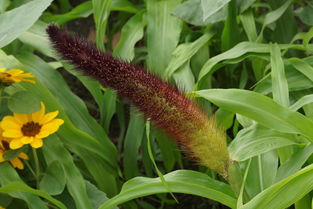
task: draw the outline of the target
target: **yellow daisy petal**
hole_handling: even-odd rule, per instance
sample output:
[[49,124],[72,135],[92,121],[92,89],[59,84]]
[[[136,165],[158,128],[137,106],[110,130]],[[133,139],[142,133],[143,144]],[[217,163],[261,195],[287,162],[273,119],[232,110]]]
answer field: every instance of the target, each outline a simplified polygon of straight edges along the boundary
[[43,102],[41,102],[41,108],[40,110],[36,112],[31,114],[31,120],[38,123],[39,122],[40,122],[42,118],[45,114],[45,106]]
[[0,73],[3,72],[7,71],[6,70],[6,68],[0,68]]
[[21,129],[21,125],[11,116],[7,116],[5,117],[4,117],[1,123],[1,128],[5,130],[6,129]]
[[61,125],[65,122],[61,119],[56,119],[52,120],[52,121],[48,123],[43,125],[41,129],[41,131],[46,131],[50,133],[51,134],[57,131],[60,125]]
[[25,136],[21,138],[20,137],[20,141],[24,144],[28,144],[31,143],[34,139],[34,137]]
[[10,160],[10,162],[14,168],[17,168],[21,170],[24,169],[24,166],[21,160],[17,158],[13,158],[15,159]]
[[16,121],[15,118],[12,116],[7,116],[3,117],[3,118],[1,122],[8,120],[8,121],[17,122],[18,123],[17,119]]
[[0,150],[0,163],[5,161],[4,157],[3,159],[4,152]]
[[44,138],[50,135],[50,132],[46,130],[42,131],[41,129],[40,133],[39,133],[35,136],[39,138]]
[[6,129],[5,131],[4,129],[3,136],[3,137],[16,138],[22,137],[23,135],[23,134],[20,129]]
[[17,156],[20,158],[26,160],[30,159],[29,158],[27,154],[23,152],[22,152]]
[[22,81],[23,80],[17,77],[11,77],[11,79],[10,77],[8,81],[12,82],[16,82],[17,83]]
[[36,82],[36,81],[28,79],[24,79],[21,81],[31,82],[29,83],[35,84]]
[[24,73],[18,76],[24,78],[26,77],[30,78],[34,78],[36,76],[31,73]]
[[[0,129],[0,135],[2,135],[2,141],[6,136],[11,149],[17,149],[21,147],[26,144],[30,144],[33,148],[38,148],[44,145],[42,139],[57,131],[64,122],[62,119],[54,118],[58,115],[58,111],[56,111],[45,114],[45,105],[41,101],[41,108],[39,111],[29,114],[20,114],[14,113],[13,116],[8,116],[4,118],[0,125],[4,130]],[[21,158],[23,157],[21,154]]]
[[32,143],[29,144],[34,148],[39,148],[43,146],[43,142],[41,138],[35,138]]
[[27,114],[24,114],[14,113],[13,116],[16,121],[18,121],[18,123],[23,124],[25,124],[30,121],[31,118],[29,116],[31,115]]
[[15,76],[23,73],[25,71],[18,69],[12,69],[8,71],[7,72],[7,73],[13,76]]
[[52,112],[45,114],[41,121],[38,122],[41,124],[45,124],[49,122],[53,119],[58,115],[59,111],[55,111],[53,112]]
[[12,150],[20,148],[24,145],[20,140],[21,139],[13,139],[10,143],[10,149],[14,149]]

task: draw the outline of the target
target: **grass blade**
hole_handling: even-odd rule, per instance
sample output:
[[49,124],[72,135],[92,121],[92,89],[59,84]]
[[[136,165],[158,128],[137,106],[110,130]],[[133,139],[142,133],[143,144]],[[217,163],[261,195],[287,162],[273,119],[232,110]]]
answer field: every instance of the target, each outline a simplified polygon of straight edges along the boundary
[[112,0],[92,0],[93,10],[94,16],[94,20],[96,27],[96,44],[98,48],[99,49],[103,51],[105,50],[104,44],[104,40],[105,36],[106,28],[107,23],[110,12]]
[[312,155],[313,151],[313,146],[311,145],[306,146],[306,147],[299,149],[285,162],[279,167],[276,179],[276,181],[279,181],[293,174],[299,170],[304,164],[311,155]]
[[[48,209],[48,208],[45,204],[40,198],[35,195],[28,193],[21,192],[15,193],[16,192],[12,193],[10,192],[12,191],[5,191],[6,189],[5,185],[9,185],[13,182],[19,182],[24,185],[24,184],[15,169],[8,163],[1,163],[0,166],[1,171],[0,180],[1,185],[0,192],[3,187],[4,192],[8,193],[9,192],[11,193],[10,195],[16,198],[24,200],[29,208],[30,209]],[[18,190],[13,183],[13,189],[17,189]],[[12,189],[10,185],[9,188],[7,189]],[[61,205],[59,204],[57,203],[57,205]]]
[[157,74],[166,79],[169,79],[164,77],[167,75],[164,72],[170,60],[171,55],[178,43],[180,34],[182,27],[181,21],[177,18],[171,15],[172,10],[180,3],[180,0],[170,0],[164,1],[146,0],[147,10],[147,42],[148,56],[147,63],[148,67],[153,73]]
[[271,44],[271,68],[272,86],[273,100],[282,105],[283,106],[288,107],[289,105],[289,93],[288,84],[285,75],[284,68],[284,64],[281,55],[280,49],[277,44]]
[[209,90],[203,90],[194,92],[195,95],[200,96],[210,101],[220,107],[233,112],[238,113],[251,119],[256,121],[265,126],[281,132],[288,133],[297,133],[306,136],[308,140],[313,141],[313,134],[311,130],[313,127],[313,122],[309,119],[303,115],[297,112],[294,112],[285,107],[278,104],[268,97],[262,95],[255,92],[245,90],[233,89],[211,89]]
[[4,13],[0,15],[0,29],[1,27],[0,36],[0,48],[5,46],[14,40],[20,35],[24,32],[28,30],[39,18],[43,11],[51,4],[52,0],[33,0],[19,7]]
[[166,69],[165,70],[165,74],[166,72],[168,78],[179,68],[186,62],[194,55],[196,54],[198,50],[202,47],[213,37],[214,33],[213,31],[209,31],[203,35],[192,43],[184,43],[179,45],[173,52],[169,63]]
[[[236,208],[236,200],[230,186],[224,183],[215,180],[211,178],[205,174],[198,172],[186,170],[178,170],[167,174],[163,176],[165,180],[171,189],[173,193],[180,193],[191,194],[196,195],[214,200],[232,208]],[[148,195],[168,192],[164,186],[160,178],[155,178],[137,177],[130,180],[124,184],[120,194],[112,198],[98,208],[99,209],[110,209],[118,205],[130,200]]]
[[235,138],[231,143],[228,148],[230,155],[231,159],[238,161],[243,161],[255,156],[259,155],[278,148],[290,145],[295,144],[295,137],[291,134],[281,133],[261,126],[256,124],[244,129],[239,132]]
[[144,11],[140,11],[142,12],[139,12],[131,18],[128,21],[123,27],[121,31],[121,35],[120,40],[117,45],[113,52],[114,56],[116,56],[124,60],[128,61],[132,61],[135,56],[135,44],[141,39],[142,39],[144,32],[144,28],[146,25],[146,15]]
[[310,165],[291,176],[273,185],[257,195],[250,201],[239,209],[283,209],[287,208],[294,203],[313,190],[313,165]]

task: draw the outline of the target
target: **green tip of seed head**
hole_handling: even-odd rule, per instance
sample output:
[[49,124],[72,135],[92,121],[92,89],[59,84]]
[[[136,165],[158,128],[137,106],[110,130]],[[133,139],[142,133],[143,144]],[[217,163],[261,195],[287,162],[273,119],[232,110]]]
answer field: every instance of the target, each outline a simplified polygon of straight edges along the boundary
[[199,164],[207,167],[217,172],[227,180],[227,176],[228,164],[230,160],[227,148],[225,131],[220,128],[216,125],[215,118],[211,117],[207,121],[203,127],[198,129],[198,131],[192,134],[192,139],[188,143],[188,149],[192,152],[192,156],[198,159]]

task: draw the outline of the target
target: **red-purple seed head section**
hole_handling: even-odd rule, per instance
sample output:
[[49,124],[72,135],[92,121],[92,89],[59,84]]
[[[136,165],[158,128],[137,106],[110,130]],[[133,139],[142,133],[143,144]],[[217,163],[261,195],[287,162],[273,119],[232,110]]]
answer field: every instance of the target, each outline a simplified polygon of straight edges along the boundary
[[198,159],[200,163],[218,172],[223,176],[227,176],[227,165],[229,160],[224,133],[216,127],[214,120],[208,119],[198,106],[188,99],[180,92],[176,89],[156,76],[139,67],[112,57],[109,53],[102,52],[97,49],[95,45],[79,37],[68,35],[68,33],[60,29],[55,25],[51,25],[47,27],[47,32],[54,47],[63,59],[67,60],[88,75],[101,82],[104,86],[112,88],[116,90],[120,96],[126,98],[157,125],[162,128],[182,145],[186,147],[189,155]]

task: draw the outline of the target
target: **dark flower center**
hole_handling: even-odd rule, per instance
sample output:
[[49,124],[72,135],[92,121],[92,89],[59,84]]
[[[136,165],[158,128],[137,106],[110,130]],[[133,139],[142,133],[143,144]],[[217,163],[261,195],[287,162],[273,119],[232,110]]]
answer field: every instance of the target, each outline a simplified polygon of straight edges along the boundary
[[41,127],[41,125],[39,125],[39,124],[32,121],[33,122],[29,122],[23,125],[22,129],[21,129],[24,136],[33,136],[37,135],[40,131]]
[[2,141],[2,143],[4,150],[9,150],[10,148],[9,147],[9,143],[6,141]]

